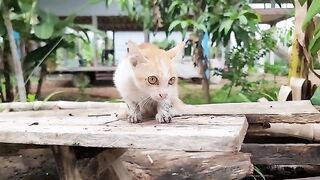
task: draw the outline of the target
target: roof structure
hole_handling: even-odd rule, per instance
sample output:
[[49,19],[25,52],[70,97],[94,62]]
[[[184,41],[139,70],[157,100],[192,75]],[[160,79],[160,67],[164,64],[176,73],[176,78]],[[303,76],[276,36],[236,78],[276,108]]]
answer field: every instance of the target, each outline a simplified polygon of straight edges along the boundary
[[[107,8],[104,2],[93,4],[88,4],[88,0],[54,0],[56,1],[48,0],[40,0],[38,6],[42,9],[46,10],[55,14],[59,16],[64,17],[74,13],[75,13],[79,16],[75,19],[77,23],[89,24],[92,23],[92,16],[97,16],[97,24],[99,29],[102,30],[127,31],[138,31],[142,30],[142,26],[130,20],[126,13],[122,12],[119,8],[118,2],[115,1]],[[280,21],[284,20],[290,17],[291,11],[293,11],[293,8],[255,8],[256,13],[261,17],[261,23],[265,24],[269,24],[273,25]],[[280,3],[293,3],[293,0],[254,0],[250,3],[254,4],[265,3],[269,3],[273,5],[277,2]],[[63,6],[60,5],[63,4]]]

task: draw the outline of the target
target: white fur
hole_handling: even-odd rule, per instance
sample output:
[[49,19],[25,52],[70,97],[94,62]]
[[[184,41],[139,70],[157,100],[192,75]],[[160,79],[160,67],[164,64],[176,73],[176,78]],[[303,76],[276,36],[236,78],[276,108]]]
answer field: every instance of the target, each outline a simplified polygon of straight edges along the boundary
[[[171,110],[173,105],[180,102],[178,98],[178,94],[176,85],[172,86],[167,83],[171,77],[169,77],[169,70],[167,66],[160,60],[161,72],[161,77],[159,86],[145,87],[140,87],[138,80],[136,78],[133,68],[140,65],[133,65],[133,62],[136,63],[137,59],[134,59],[135,55],[139,55],[141,63],[144,58],[134,44],[129,43],[129,54],[124,60],[120,62],[114,74],[114,83],[121,96],[128,106],[128,111],[126,116],[130,122],[135,123],[139,122],[144,117],[155,117],[158,122],[162,123],[166,123],[171,122],[172,114]],[[159,92],[164,92],[168,94],[168,98],[163,99],[159,98]],[[149,71],[146,69],[141,69],[144,71]]]

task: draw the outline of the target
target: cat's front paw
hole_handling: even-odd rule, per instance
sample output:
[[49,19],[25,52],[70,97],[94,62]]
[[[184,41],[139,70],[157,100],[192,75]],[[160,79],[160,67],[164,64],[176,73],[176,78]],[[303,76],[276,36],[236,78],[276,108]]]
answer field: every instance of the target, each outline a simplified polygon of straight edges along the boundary
[[160,123],[171,123],[172,119],[172,116],[169,112],[165,111],[161,111],[163,112],[158,112],[156,115],[156,120]]
[[132,123],[137,123],[141,122],[142,117],[141,116],[140,114],[134,113],[129,113],[127,119],[128,117],[128,121]]

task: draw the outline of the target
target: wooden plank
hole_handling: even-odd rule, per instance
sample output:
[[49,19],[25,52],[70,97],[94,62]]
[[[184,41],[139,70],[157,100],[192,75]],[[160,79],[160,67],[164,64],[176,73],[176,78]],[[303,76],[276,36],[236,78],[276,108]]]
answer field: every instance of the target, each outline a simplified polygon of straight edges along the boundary
[[[178,151],[159,151],[151,150],[145,151],[129,150],[122,158],[130,171],[136,179],[146,179],[150,180],[163,179],[212,179],[220,180],[227,179],[241,179],[253,173],[253,166],[250,160],[250,155],[245,153],[225,153],[199,152],[189,152],[189,153]],[[147,157],[149,156],[152,162]]]
[[[248,114],[257,115],[261,114],[274,115],[287,115],[309,113],[319,113],[316,108],[312,105],[310,101],[291,101],[279,102],[275,101],[273,102],[261,102],[239,103],[210,104],[202,105],[186,105],[184,109],[184,113],[197,114]],[[18,111],[39,110],[62,109],[88,109],[105,108],[106,112],[110,110],[117,110],[125,108],[127,106],[123,103],[94,102],[82,102],[60,101],[53,101],[45,102],[37,101],[39,102],[24,103],[20,102],[4,103],[0,104],[0,109],[7,109],[10,111]]]
[[311,123],[320,123],[320,114],[318,110],[312,105],[310,101],[287,101],[285,102],[275,102],[241,103],[228,103],[224,104],[202,105],[198,105],[194,106],[188,105],[184,111],[189,113],[183,113],[183,115],[220,115],[245,114],[247,118],[249,124],[254,124],[283,123],[298,123],[302,124]]
[[312,177],[302,178],[288,179],[284,179],[287,180],[320,180],[320,176],[315,176],[317,177]]
[[264,102],[242,103],[231,103],[219,104],[197,105],[187,105],[184,111],[190,114],[246,114],[259,115],[263,114],[270,115],[287,115],[307,113],[320,113],[313,106],[310,101],[290,101],[280,102],[275,101],[271,102]]
[[288,115],[277,114],[271,115],[257,115],[247,114],[246,116],[249,123],[252,124],[258,123],[259,124],[278,123],[294,123],[303,124],[316,123],[320,123],[320,114],[319,112],[317,113],[300,113]]
[[63,145],[76,146],[99,147],[122,148],[162,149],[173,150],[200,151],[235,152],[239,151],[248,126],[244,116],[218,116],[220,117],[210,116],[203,117],[197,116],[186,116],[173,118],[173,123],[169,124],[159,124],[154,120],[136,124],[129,123],[125,120],[119,120],[115,115],[99,116],[92,116],[88,117],[88,115],[94,115],[94,113],[89,111],[78,111],[71,115],[69,110],[59,110],[61,111],[16,112],[0,113],[0,142],[5,143],[39,144],[42,145]]
[[248,153],[252,154],[251,159],[253,164],[274,165],[320,165],[320,144],[243,144],[241,151],[242,152]]
[[[199,105],[194,106],[190,105],[187,105],[181,114],[190,115],[234,115],[245,114],[250,124],[261,124],[265,126],[269,123],[298,123],[302,124],[309,123],[320,123],[320,112],[308,101],[292,101],[288,102],[242,103],[231,103],[221,104]],[[56,109],[75,110],[70,112],[71,115],[75,114],[79,114],[76,109],[84,109],[89,111],[93,114],[106,114],[119,113],[119,111],[124,111],[126,107],[123,103],[90,102],[73,102],[60,101],[56,102],[45,102],[23,103],[16,102],[12,103],[4,103],[0,105],[0,110],[13,111],[43,110]],[[41,112],[29,112],[28,115],[41,115]],[[12,114],[11,116],[24,116],[26,112],[19,114]],[[59,113],[59,111],[45,111],[48,113]],[[9,116],[7,113],[6,116]]]

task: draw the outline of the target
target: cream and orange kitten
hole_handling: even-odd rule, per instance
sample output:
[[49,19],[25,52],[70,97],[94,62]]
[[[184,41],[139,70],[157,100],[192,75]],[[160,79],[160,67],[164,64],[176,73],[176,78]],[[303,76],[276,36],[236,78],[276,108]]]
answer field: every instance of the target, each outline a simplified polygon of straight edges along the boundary
[[174,105],[182,102],[178,98],[178,90],[177,83],[178,79],[175,68],[175,61],[179,60],[182,57],[184,49],[184,43],[181,43],[175,47],[167,51],[163,50],[152,44],[144,43],[139,46],[130,41],[128,43],[128,55],[118,66],[114,75],[114,82],[117,89],[128,107],[127,116],[130,122],[135,123],[140,122],[142,119],[155,117],[158,122],[163,123],[167,123],[171,122]]

